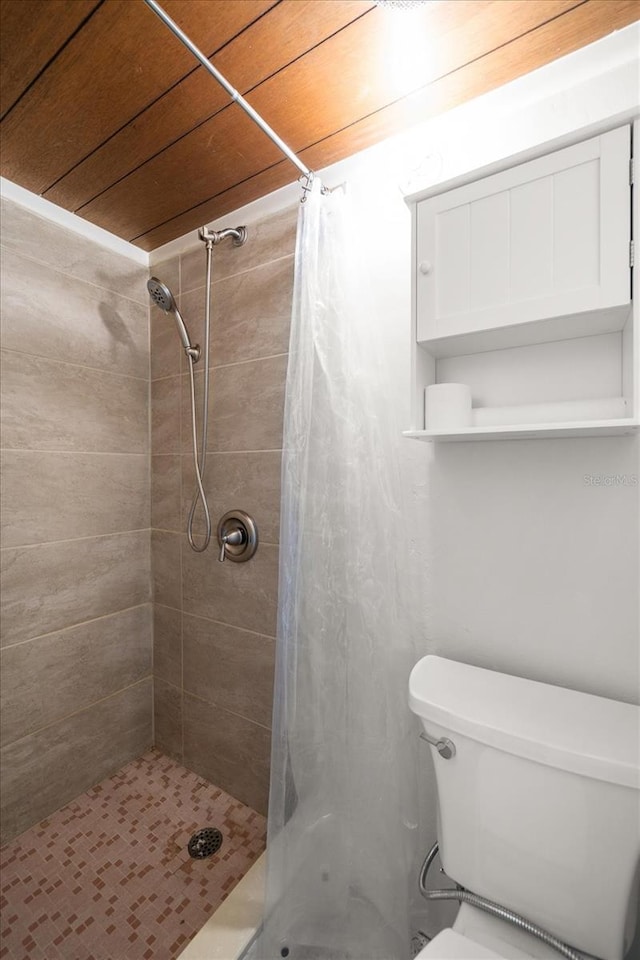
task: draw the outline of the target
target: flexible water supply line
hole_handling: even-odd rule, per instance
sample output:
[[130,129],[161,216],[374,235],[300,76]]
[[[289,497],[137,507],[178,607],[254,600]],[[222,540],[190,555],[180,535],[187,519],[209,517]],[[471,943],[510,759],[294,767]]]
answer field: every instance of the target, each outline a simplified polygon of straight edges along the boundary
[[[204,552],[209,545],[211,538],[211,519],[204,487],[204,479],[206,467],[207,441],[208,436],[210,325],[212,256],[214,240],[208,239],[206,245],[205,327],[203,353],[205,364],[204,369],[202,429],[200,454],[198,455],[194,366],[195,358],[188,353],[190,383],[193,457],[197,488],[189,512],[187,526],[187,535],[190,546],[196,552]],[[204,539],[201,545],[196,544],[193,534],[193,523],[199,499],[201,501],[205,524]]]
[[547,931],[518,914],[498,904],[470,892],[462,888],[431,890],[427,889],[426,882],[428,872],[439,848],[437,841],[426,856],[419,875],[419,887],[421,895],[427,900],[456,900],[460,902],[465,902],[487,913],[505,921],[532,935],[557,951],[568,960],[585,960],[582,956],[566,944]]
[[[208,504],[203,485],[206,456],[206,448],[203,443],[201,458],[199,463],[197,440],[197,434],[195,408],[194,358],[188,355],[189,367],[191,401],[193,458],[197,489],[190,508],[187,526],[187,534],[189,543],[192,549],[197,552],[204,552],[210,543],[211,535],[211,522]],[[193,536],[193,521],[198,500],[201,500],[205,525],[204,540],[201,545],[197,545]],[[204,374],[206,382],[208,379],[208,368]]]

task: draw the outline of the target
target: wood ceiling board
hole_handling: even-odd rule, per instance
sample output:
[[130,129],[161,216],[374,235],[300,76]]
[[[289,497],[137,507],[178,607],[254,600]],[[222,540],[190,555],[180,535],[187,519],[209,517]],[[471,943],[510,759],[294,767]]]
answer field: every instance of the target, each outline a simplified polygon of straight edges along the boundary
[[[175,86],[116,134],[45,193],[48,200],[75,211],[230,103],[229,96],[201,66]],[[227,78],[243,94],[369,10],[373,4],[360,0],[283,0],[227,45],[212,61]],[[175,38],[169,37],[168,42],[179,43]],[[200,39],[195,35],[193,39],[200,46]]]
[[[297,152],[370,115],[396,99],[397,92],[389,78],[389,68],[408,35],[391,36],[389,24],[397,19],[394,11],[375,8],[254,89],[248,100],[279,134]],[[210,179],[198,175],[208,143],[224,143],[239,153],[247,152],[242,143],[244,124],[240,125],[241,111],[233,109],[238,129],[225,117],[228,107],[79,210],[80,215],[125,238],[133,239],[213,196]],[[432,36],[439,39],[428,59],[416,53],[417,66],[409,78],[414,87],[459,67],[472,49],[478,56],[504,43],[517,32],[522,33],[576,5],[576,0],[531,0],[524,5],[516,0],[458,0],[454,3],[428,5],[410,16],[411,29],[425,45]],[[249,176],[271,165],[259,146]],[[164,219],[157,218],[157,185],[162,184]],[[265,151],[271,143],[262,134]],[[189,170],[189,177],[180,176],[180,170]],[[406,28],[407,18],[399,19]]]
[[[300,153],[304,162],[317,169],[342,159],[433,115],[444,112],[572,52],[640,19],[640,8],[636,0],[588,0],[554,21],[544,25],[405,98]],[[133,241],[145,250],[151,250],[295,180],[295,170],[288,161],[284,160],[275,166],[261,172],[250,180],[235,186]]]
[[22,0],[3,0],[0,4],[0,115],[4,116],[65,43],[99,4],[101,0],[31,0],[27,3]]
[[[2,174],[39,195],[174,84],[196,68],[192,54],[172,37],[165,26],[144,3],[131,0],[105,0],[7,116],[0,127],[3,139]],[[208,56],[273,5],[276,0],[225,0],[221,3],[204,0],[162,0],[166,10],[188,34],[198,33]]]
[[401,100],[302,152],[301,158],[315,170],[345,158],[429,118],[445,112],[501,86],[597,40],[640,19],[640,6],[636,0],[588,0],[552,23],[548,23],[478,60],[473,62]]
[[397,11],[379,8],[256,89],[250,103],[297,153],[423,87],[579,6],[582,0],[529,0],[524,4],[516,0],[457,0],[453,3],[421,7],[407,16],[398,16]]
[[[116,186],[119,202],[114,206],[108,192],[83,209],[82,217],[100,225],[108,223],[107,229],[121,237],[134,237],[140,223],[148,225],[149,229],[183,209],[185,193],[201,198],[222,192],[239,181],[250,177],[256,173],[256,156],[266,166],[277,163],[283,154],[237,105],[233,105],[221,112],[214,133],[204,124],[188,137],[177,142],[172,149],[161,154],[163,164],[155,163],[159,158],[139,169]],[[198,156],[198,164],[192,165],[194,147]]]

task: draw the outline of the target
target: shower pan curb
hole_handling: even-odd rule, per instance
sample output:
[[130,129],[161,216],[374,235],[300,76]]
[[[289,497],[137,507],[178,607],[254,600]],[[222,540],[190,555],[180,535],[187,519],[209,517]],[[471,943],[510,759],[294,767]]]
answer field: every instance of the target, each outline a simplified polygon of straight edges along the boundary
[[255,862],[236,886],[228,897],[218,908],[179,956],[178,960],[239,960],[257,933],[262,923],[266,866],[266,851]]

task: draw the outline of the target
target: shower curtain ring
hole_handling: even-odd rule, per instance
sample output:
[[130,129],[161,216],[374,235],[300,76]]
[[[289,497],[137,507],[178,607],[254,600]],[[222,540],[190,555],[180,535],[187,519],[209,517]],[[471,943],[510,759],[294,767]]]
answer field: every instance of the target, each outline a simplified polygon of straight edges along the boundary
[[315,176],[312,170],[306,174],[302,174],[298,179],[298,181],[301,185],[303,193],[301,200],[301,203],[305,203],[307,198],[307,194],[312,190],[313,182]]

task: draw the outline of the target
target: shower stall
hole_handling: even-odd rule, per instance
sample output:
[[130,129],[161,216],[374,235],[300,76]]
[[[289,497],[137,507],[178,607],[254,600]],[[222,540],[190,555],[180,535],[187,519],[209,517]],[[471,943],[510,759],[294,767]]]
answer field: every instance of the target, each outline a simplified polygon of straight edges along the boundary
[[[235,248],[232,235],[215,247],[209,285],[204,243],[149,268],[64,228],[9,198],[2,198],[2,280],[2,839],[3,943],[18,960],[75,956],[74,949],[100,958],[176,957],[265,847],[276,610],[282,412],[291,304],[296,210],[248,226],[256,242]],[[211,300],[209,435],[201,433],[205,350],[195,367],[199,456],[208,458],[204,484],[215,525],[229,509],[244,508],[256,518],[260,543],[251,563],[220,563],[219,543],[202,553],[192,551],[186,533],[195,487],[188,366],[178,331],[205,346],[206,294]],[[204,860],[190,857],[188,843],[197,830],[220,829],[223,845]],[[149,273],[158,275],[171,293],[174,314],[148,300]],[[193,535],[200,546],[206,529],[199,510]],[[177,333],[174,315],[184,317]]]

